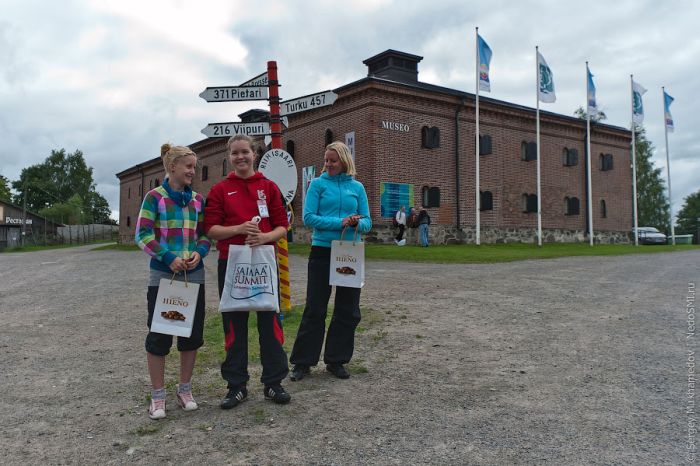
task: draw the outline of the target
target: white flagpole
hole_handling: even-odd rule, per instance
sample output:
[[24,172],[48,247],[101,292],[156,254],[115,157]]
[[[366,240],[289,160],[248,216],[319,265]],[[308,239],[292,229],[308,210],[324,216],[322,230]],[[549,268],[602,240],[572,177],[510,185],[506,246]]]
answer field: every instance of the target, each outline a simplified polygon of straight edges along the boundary
[[480,161],[479,159],[480,145],[479,106],[479,93],[480,59],[479,52],[478,27],[476,27],[476,102],[475,113],[476,111],[475,122],[476,126],[475,133],[475,145],[476,149],[475,162],[475,196],[476,200],[475,205],[475,212],[476,224],[475,239],[476,245],[480,245]]
[[633,214],[634,238],[635,246],[639,246],[638,239],[638,218],[637,195],[637,186],[636,163],[636,127],[634,119],[634,94],[633,75],[630,75],[631,91],[630,95],[631,97],[631,119],[632,141],[632,151],[633,197]]
[[587,125],[587,188],[588,194],[587,198],[588,208],[588,222],[589,226],[588,230],[589,240],[589,245],[593,246],[594,243],[593,238],[593,214],[592,191],[591,168],[591,143],[590,120],[591,119],[589,101],[589,95],[590,91],[589,84],[589,73],[588,62],[586,62],[586,103]]
[[538,233],[537,231],[538,246],[542,246],[542,232],[541,209],[541,179],[540,156],[540,117],[539,100],[540,78],[539,57],[538,46],[536,46],[536,148],[537,190],[537,223]]
[[675,247],[675,232],[672,199],[671,183],[670,162],[668,140],[668,128],[666,123],[665,112],[666,108],[665,99],[665,89],[666,88],[662,87],[662,97],[664,120],[665,138],[665,142],[667,165],[667,177],[669,194],[668,195],[669,198],[670,216],[672,243]]

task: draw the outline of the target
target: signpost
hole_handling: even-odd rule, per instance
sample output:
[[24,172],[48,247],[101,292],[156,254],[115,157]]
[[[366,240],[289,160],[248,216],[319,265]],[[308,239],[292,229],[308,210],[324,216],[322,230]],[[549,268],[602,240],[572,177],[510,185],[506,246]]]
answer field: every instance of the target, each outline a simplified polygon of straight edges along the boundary
[[281,102],[281,115],[287,115],[331,105],[337,100],[338,95],[331,91],[323,92],[286,101]]
[[198,95],[208,102],[225,102],[236,101],[259,100],[263,100],[268,99],[268,86],[241,86],[237,87],[208,87]]
[[266,122],[247,123],[235,122],[230,122],[226,123],[211,123],[201,130],[203,134],[209,137],[229,137],[237,135],[260,136],[269,134],[270,130],[270,125]]
[[[330,90],[282,102],[279,98],[279,84],[277,74],[277,65],[275,61],[267,61],[267,71],[237,86],[208,87],[198,95],[208,102],[222,102],[256,100],[269,100],[270,114],[270,122],[246,123],[239,122],[217,123],[208,124],[201,132],[208,137],[229,137],[237,135],[264,136],[266,146],[269,139],[272,149],[262,156],[259,166],[259,170],[278,185],[291,213],[291,203],[296,193],[297,185],[296,165],[291,155],[282,149],[281,135],[283,126],[288,127],[288,115],[332,105],[338,96]],[[280,271],[280,301],[282,310],[291,310],[291,297],[289,277],[288,245],[285,237],[278,241],[277,255]]]

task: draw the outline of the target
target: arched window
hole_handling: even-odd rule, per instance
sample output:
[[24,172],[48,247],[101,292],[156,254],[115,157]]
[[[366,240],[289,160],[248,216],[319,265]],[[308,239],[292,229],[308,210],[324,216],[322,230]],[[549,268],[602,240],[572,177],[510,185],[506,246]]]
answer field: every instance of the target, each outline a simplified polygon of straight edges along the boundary
[[127,216],[127,227],[130,227],[131,225],[131,223],[130,216]]
[[157,177],[155,180],[155,187],[161,186],[160,185],[160,181]]
[[208,166],[204,165],[202,168],[201,180],[205,182],[208,178]]
[[128,199],[130,199],[131,194],[131,190],[129,186],[128,191]]
[[488,155],[492,153],[492,139],[490,135],[479,135],[479,155]]
[[325,132],[325,144],[326,146],[332,143],[333,141],[333,132],[330,130],[332,129],[326,129]]
[[427,186],[423,186],[421,191],[422,205],[424,207],[428,207],[429,203],[429,187]]
[[228,175],[228,159],[226,158],[224,158],[222,162],[222,176],[224,176],[224,177]]
[[601,218],[607,218],[607,211],[606,204],[605,200],[601,200],[600,203],[600,214]]
[[433,127],[423,126],[421,132],[421,136],[422,140],[421,143],[421,147],[429,149],[436,148],[440,147],[440,131],[438,127]]
[[295,153],[295,145],[294,141],[290,140],[286,142],[286,152],[288,152],[294,159]]
[[565,197],[565,215],[579,215],[580,211],[580,202],[578,198],[574,197]]
[[491,191],[480,191],[480,210],[483,211],[489,210],[493,210],[493,197]]
[[153,189],[153,180],[151,180],[153,179],[149,180],[149,190],[152,189]]
[[521,160],[526,161],[532,161],[537,159],[537,146],[535,142],[522,141],[521,146]]
[[537,212],[537,194],[523,194],[521,198],[523,212],[528,213]]

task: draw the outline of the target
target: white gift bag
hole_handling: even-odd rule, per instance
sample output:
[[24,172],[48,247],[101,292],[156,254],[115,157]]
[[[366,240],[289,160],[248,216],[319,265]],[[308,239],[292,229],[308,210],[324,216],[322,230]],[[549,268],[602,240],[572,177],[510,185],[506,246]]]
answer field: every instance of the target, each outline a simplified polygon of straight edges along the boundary
[[340,240],[335,240],[331,242],[331,253],[329,285],[357,288],[362,288],[365,283],[364,250],[364,243],[356,240],[358,233],[356,228],[355,235],[352,241],[344,240],[345,229],[343,229]]
[[152,332],[190,338],[191,336],[200,284],[196,284],[162,278],[160,282],[150,329]]
[[252,246],[244,245],[230,245],[224,286],[219,307],[219,312],[250,311],[271,311],[280,312],[279,304],[278,275],[275,248],[271,245]]

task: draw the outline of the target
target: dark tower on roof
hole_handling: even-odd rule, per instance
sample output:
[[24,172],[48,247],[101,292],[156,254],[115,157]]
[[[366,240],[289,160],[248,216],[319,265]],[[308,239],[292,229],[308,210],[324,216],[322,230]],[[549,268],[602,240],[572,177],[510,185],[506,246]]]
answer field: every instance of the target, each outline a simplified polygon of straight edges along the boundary
[[423,57],[389,49],[365,60],[363,62],[368,68],[368,77],[377,77],[399,82],[414,83],[418,82],[418,64],[423,58]]

